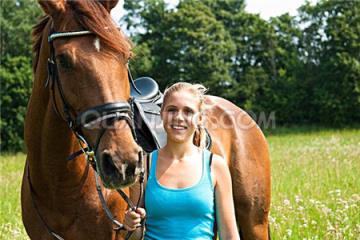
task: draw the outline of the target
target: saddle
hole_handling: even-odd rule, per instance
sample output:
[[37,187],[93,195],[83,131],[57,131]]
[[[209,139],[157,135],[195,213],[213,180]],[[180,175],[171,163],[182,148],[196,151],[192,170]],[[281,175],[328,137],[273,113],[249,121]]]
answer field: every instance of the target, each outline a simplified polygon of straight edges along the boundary
[[[160,148],[166,144],[166,135],[160,115],[160,112],[163,101],[163,96],[156,81],[149,77],[141,77],[134,80],[134,84],[131,85],[130,93],[133,98],[134,108],[134,122],[136,135],[138,144],[148,153]],[[207,130],[205,128],[206,138],[205,147],[210,150],[211,144],[211,138]]]

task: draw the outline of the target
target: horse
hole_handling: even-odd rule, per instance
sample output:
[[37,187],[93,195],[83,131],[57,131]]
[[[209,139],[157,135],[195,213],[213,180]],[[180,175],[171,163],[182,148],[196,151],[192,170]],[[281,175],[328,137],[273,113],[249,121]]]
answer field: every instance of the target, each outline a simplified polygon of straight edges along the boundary
[[[77,141],[86,142],[95,150],[99,175],[104,185],[101,189],[107,206],[119,222],[123,221],[126,204],[112,188],[122,188],[133,199],[137,199],[139,194],[139,169],[142,164],[141,149],[135,141],[131,121],[131,108],[126,104],[130,96],[130,83],[128,78],[126,61],[131,56],[131,44],[110,20],[109,12],[116,5],[117,1],[97,0],[92,1],[38,0],[47,16],[34,29],[34,82],[25,123],[25,140],[28,152],[23,178],[21,195],[23,224],[31,239],[123,239],[124,235],[122,231],[114,231],[113,221],[109,220],[96,193],[96,174],[82,155],[69,162],[66,158],[81,149]],[[205,125],[212,138],[211,151],[222,156],[227,161],[232,176],[234,200],[237,223],[242,239],[268,239],[268,216],[270,205],[270,160],[268,148],[264,135],[247,113],[225,99],[207,95],[206,100]],[[95,122],[107,122],[104,117],[87,118],[87,114],[95,111],[107,116],[118,116],[109,118],[111,128],[101,129],[89,129],[85,126]],[[52,31],[63,32],[58,36]],[[136,183],[129,190],[128,186]]]
[[232,181],[232,186],[236,218],[241,239],[270,239],[270,228],[268,216],[270,211],[271,189],[270,160],[268,145],[264,136],[258,125],[254,121],[247,113],[232,103],[225,99],[214,96],[207,96],[205,99],[205,125],[213,139],[211,151],[221,156],[226,160],[230,170]]
[[[28,236],[33,239],[123,239],[125,233],[121,231],[114,231],[114,222],[107,217],[97,193],[95,171],[90,167],[83,155],[76,154],[73,160],[66,159],[74,153],[81,150],[86,152],[87,144],[96,150],[97,171],[107,188],[100,186],[104,201],[116,220],[122,223],[127,204],[112,188],[123,187],[137,181],[142,149],[134,140],[131,118],[130,87],[127,64],[128,60],[131,56],[131,43],[119,30],[111,18],[109,13],[118,1],[101,0],[95,1],[38,0],[46,16],[33,28],[33,51],[35,55],[33,62],[34,78],[32,92],[28,105],[24,129],[24,137],[27,149],[27,155],[22,182],[21,194],[22,219]],[[98,121],[105,122],[110,126],[105,130],[98,128],[91,129],[85,126]],[[128,194],[128,188],[124,188],[124,192]]]

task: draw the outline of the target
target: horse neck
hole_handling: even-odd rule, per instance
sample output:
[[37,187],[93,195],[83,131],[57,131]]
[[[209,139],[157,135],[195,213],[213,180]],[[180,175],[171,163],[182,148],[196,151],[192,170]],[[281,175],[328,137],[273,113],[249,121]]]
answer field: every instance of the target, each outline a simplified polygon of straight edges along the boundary
[[50,89],[45,84],[47,77],[47,60],[49,56],[49,47],[47,41],[47,37],[49,26],[47,26],[44,31],[42,40],[42,44],[39,55],[37,67],[34,73],[34,80],[32,94],[28,105],[28,109],[25,124],[25,140],[28,152],[27,161],[31,175],[31,180],[35,186],[37,185],[44,189],[48,189],[52,186],[62,186],[66,185],[68,189],[77,187],[83,180],[82,176],[86,170],[86,161],[81,157],[67,162],[67,158],[70,154],[79,149],[75,136],[68,127],[65,121],[58,115],[54,109],[50,94]]

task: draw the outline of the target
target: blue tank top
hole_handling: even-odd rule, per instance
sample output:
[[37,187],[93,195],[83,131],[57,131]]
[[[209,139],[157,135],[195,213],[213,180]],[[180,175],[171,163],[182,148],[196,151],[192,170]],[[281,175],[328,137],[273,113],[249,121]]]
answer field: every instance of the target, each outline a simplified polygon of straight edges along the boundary
[[149,176],[145,193],[145,206],[147,215],[145,236],[145,240],[173,240],[177,239],[186,240],[212,240],[214,235],[213,231],[215,215],[214,212],[214,188],[211,178],[209,158],[211,153],[207,150],[204,150],[202,160],[202,174],[199,182],[192,186],[185,188],[178,189],[168,188],[160,184],[156,178],[156,170],[158,155],[157,150],[152,153],[152,158]]

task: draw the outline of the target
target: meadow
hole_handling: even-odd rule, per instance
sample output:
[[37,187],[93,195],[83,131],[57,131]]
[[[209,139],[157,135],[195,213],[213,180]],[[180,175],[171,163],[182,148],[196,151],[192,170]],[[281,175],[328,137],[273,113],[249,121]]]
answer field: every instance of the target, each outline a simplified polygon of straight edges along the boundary
[[[272,239],[350,239],[360,240],[360,129],[346,129],[338,130],[297,128],[289,129],[281,128],[274,131],[268,131],[267,136],[270,147],[272,162],[272,203],[270,216]],[[0,162],[0,240],[15,239],[28,239],[21,222],[20,187],[25,158],[25,154],[2,154]]]

